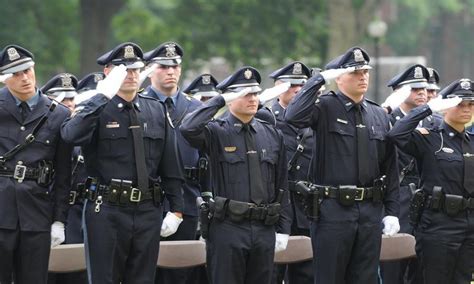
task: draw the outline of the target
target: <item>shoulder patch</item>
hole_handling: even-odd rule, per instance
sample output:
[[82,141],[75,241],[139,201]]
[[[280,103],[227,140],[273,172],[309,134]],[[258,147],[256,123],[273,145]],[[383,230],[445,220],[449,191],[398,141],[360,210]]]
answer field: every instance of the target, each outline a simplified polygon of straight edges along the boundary
[[425,128],[421,127],[422,128],[416,128],[416,129],[419,133],[423,135],[427,135],[429,134],[429,130]]

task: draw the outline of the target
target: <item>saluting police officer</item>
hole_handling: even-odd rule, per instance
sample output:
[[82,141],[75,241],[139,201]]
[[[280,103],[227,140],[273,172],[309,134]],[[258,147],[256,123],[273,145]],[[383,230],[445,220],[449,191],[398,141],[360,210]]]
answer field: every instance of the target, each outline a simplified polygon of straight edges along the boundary
[[[384,233],[393,235],[399,230],[398,217],[399,212],[398,199],[398,182],[395,147],[385,140],[385,136],[389,129],[389,119],[382,108],[364,97],[369,85],[369,56],[362,48],[352,47],[326,65],[326,70],[311,78],[290,103],[285,113],[285,120],[297,127],[311,127],[316,133],[314,152],[310,176],[312,184],[308,186],[314,194],[313,199],[319,200],[320,212],[319,220],[312,223],[311,232],[315,261],[315,283],[376,283],[381,243],[381,222],[385,224]],[[334,78],[339,91],[325,94],[318,97],[316,93],[325,82]],[[383,217],[383,206],[385,206],[385,217]],[[314,206],[318,206],[318,202],[313,202]]]
[[[65,244],[83,243],[83,239],[81,230],[82,210],[83,205],[82,196],[78,194],[77,184],[82,182],[87,176],[85,172],[84,164],[84,160],[81,154],[80,147],[74,147],[72,155],[72,163],[71,180],[69,200],[69,207],[65,231]],[[72,113],[75,107],[74,98],[77,94],[78,82],[77,78],[73,75],[68,73],[60,73],[51,78],[41,89],[42,92],[52,99],[62,99],[61,103],[67,106]],[[58,284],[63,283],[71,284],[78,283],[78,284],[87,283],[86,272],[75,272],[71,273],[59,273],[61,274],[51,273],[48,274],[48,284],[54,283]]]
[[[474,109],[474,86],[471,79],[461,79],[453,82],[440,92],[441,99],[432,100],[427,104],[417,107],[396,123],[389,133],[388,138],[394,141],[400,149],[416,158],[420,170],[421,184],[422,190],[416,192],[412,202],[412,209],[416,205],[416,211],[410,212],[414,216],[413,221],[417,222],[416,239],[416,247],[417,257],[421,260],[424,281],[431,284],[442,283],[470,283],[474,266],[474,174],[474,134],[465,131],[465,124],[471,120]],[[429,116],[436,111],[445,111],[444,120],[441,125],[430,128],[419,128],[419,121]]]
[[[97,63],[104,66],[105,79],[99,82],[96,90],[98,94],[79,106],[74,116],[64,123],[61,132],[66,141],[82,146],[89,177],[86,182],[86,201],[84,216],[84,233],[89,283],[153,283],[159,248],[160,230],[176,231],[180,221],[183,204],[181,190],[183,179],[173,130],[167,117],[164,106],[157,100],[137,94],[139,70],[144,66],[141,47],[134,43],[126,41],[98,58]],[[170,202],[171,213],[162,222],[162,189]]]
[[0,53],[0,74],[12,74],[5,82],[6,87],[0,90],[0,238],[0,283],[11,283],[12,279],[16,283],[46,283],[50,248],[58,245],[64,241],[64,226],[67,216],[71,164],[71,148],[60,138],[60,126],[70,113],[66,107],[46,97],[36,87],[36,83],[33,54],[24,48],[16,45],[8,45]]
[[[307,180],[309,167],[312,154],[313,136],[313,131],[310,127],[299,129],[289,124],[284,121],[284,113],[288,105],[305,83],[311,75],[311,70],[301,62],[295,61],[284,66],[271,73],[269,77],[273,79],[276,86],[286,82],[291,84],[289,89],[278,97],[271,106],[270,108],[275,117],[277,128],[282,131],[286,148],[286,154],[288,162],[288,185],[292,208],[292,214],[291,235],[299,235],[310,236],[310,225],[307,217],[304,212],[304,207],[301,196],[295,192],[295,185],[298,180]],[[287,274],[289,283],[313,283],[312,261],[288,265]],[[276,266],[278,273],[274,273],[274,283],[282,283],[286,270],[286,265]]]
[[[207,262],[211,283],[270,283],[273,267],[274,252],[286,249],[290,229],[291,213],[287,192],[287,175],[285,149],[282,135],[272,125],[254,118],[258,105],[257,94],[260,90],[261,76],[255,68],[248,66],[240,69],[219,84],[218,87],[224,94],[214,97],[186,117],[180,128],[183,135],[191,144],[209,155],[214,200],[210,204],[212,218],[210,222],[207,240]],[[230,111],[221,119],[213,120],[213,116],[227,103]]]
[[[180,126],[184,116],[201,105],[200,101],[185,94],[179,89],[178,85],[181,74],[181,66],[183,54],[183,50],[181,46],[174,42],[165,42],[149,52],[145,53],[144,57],[149,65],[156,64],[155,69],[149,76],[151,83],[144,91],[143,95],[155,98],[162,102],[166,105],[169,116],[173,124],[176,129]],[[201,187],[200,180],[201,174],[205,169],[205,165],[200,165],[200,155],[197,149],[191,147],[177,130],[176,137],[177,143],[181,156],[185,180],[183,187],[184,206],[183,211],[183,222],[176,233],[172,234],[165,232],[162,234],[163,240],[195,240],[198,221],[198,209],[196,203],[196,198],[200,195]],[[188,277],[191,269],[158,269],[156,283],[184,283]],[[169,210],[165,205],[165,212]]]

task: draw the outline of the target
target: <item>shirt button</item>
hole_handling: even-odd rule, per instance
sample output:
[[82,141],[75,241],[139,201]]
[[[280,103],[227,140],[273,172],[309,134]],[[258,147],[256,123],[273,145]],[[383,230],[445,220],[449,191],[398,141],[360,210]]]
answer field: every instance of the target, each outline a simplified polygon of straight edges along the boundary
[[51,142],[48,140],[46,140],[46,144],[49,144]]
[[300,170],[301,167],[298,165],[297,167],[296,165],[296,170]]
[[23,126],[21,126],[20,129],[21,131],[25,131],[26,128]]
[[119,108],[123,108],[123,104],[121,103],[120,103],[116,106]]

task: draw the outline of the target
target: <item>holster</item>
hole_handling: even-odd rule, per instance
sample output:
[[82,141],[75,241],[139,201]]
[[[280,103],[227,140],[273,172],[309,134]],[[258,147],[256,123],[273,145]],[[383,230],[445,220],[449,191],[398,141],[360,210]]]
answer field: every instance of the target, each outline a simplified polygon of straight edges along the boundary
[[202,202],[199,208],[200,210],[200,222],[201,220],[200,230],[201,236],[205,239],[207,239],[209,231],[210,215],[210,210],[209,203],[205,202]]
[[39,171],[37,182],[38,185],[46,187],[50,185],[53,179],[54,174],[53,163],[50,161],[41,160],[39,163],[38,169]]
[[425,205],[426,196],[423,190],[421,189],[417,189],[414,193],[412,199],[410,203],[409,210],[410,225],[411,225],[415,228],[416,228],[421,218],[422,213]]
[[433,189],[431,198],[430,209],[437,211],[442,209],[444,204],[444,194],[441,187],[437,186],[434,186]]
[[163,201],[163,191],[160,184],[158,183],[154,183],[153,188],[153,202],[156,207],[161,206],[161,205]]
[[318,190],[314,190],[309,194],[309,198],[307,200],[307,215],[308,219],[315,221],[317,221],[319,218],[320,204],[321,200],[320,193]]
[[462,209],[463,211],[463,196],[447,194],[445,196],[444,208],[447,215],[452,217],[457,215]]
[[214,202],[211,202],[210,205],[210,209],[213,215],[213,218],[215,218],[218,220],[222,221],[225,219],[226,207],[228,199],[226,198],[216,196],[214,199]]

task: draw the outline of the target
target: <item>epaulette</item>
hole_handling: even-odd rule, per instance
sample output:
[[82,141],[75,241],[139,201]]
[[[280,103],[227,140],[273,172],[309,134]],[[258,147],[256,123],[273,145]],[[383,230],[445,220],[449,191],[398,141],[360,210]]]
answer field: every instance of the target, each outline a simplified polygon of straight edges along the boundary
[[137,93],[141,93],[145,91],[145,88],[142,88],[138,89]]
[[365,101],[374,105],[379,106],[381,106],[379,104],[371,100],[366,98]]
[[155,101],[159,99],[152,97],[151,97],[141,93],[136,94],[141,98],[153,100],[155,100]]
[[196,99],[194,98],[190,95],[186,93],[182,92],[185,98],[190,101],[193,101],[193,99]]
[[416,129],[419,133],[423,135],[427,135],[429,134],[429,130],[425,128],[421,127],[420,128],[416,128]]
[[254,119],[260,122],[265,124],[272,125],[271,123],[265,120],[255,117],[254,118]]

